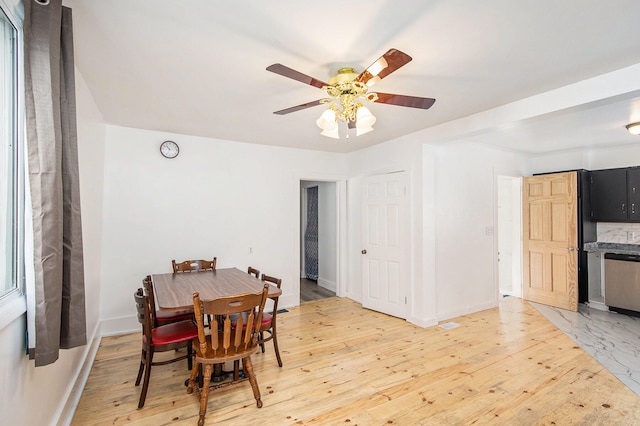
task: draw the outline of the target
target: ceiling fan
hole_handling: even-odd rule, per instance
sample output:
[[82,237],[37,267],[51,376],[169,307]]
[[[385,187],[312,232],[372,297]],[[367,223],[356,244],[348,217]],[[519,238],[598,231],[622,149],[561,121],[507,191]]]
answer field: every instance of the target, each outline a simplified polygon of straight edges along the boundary
[[283,115],[322,104],[329,104],[329,107],[315,123],[324,131],[320,134],[338,139],[338,122],[346,123],[349,129],[355,128],[358,135],[371,131],[376,119],[364,105],[363,101],[383,103],[392,105],[424,109],[430,108],[434,103],[436,99],[377,92],[370,92],[369,89],[376,83],[412,60],[410,56],[396,49],[390,49],[383,55],[362,72],[358,74],[353,68],[342,68],[327,83],[299,72],[279,63],[268,66],[267,70],[318,88],[326,92],[330,97],[312,101],[274,112],[274,114]]

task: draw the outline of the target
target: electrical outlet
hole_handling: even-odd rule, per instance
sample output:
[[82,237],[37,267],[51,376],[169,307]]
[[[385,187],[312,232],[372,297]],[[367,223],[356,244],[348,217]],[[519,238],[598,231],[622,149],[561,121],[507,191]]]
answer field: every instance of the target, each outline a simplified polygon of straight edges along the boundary
[[635,238],[635,233],[632,231],[627,231],[627,241],[633,241]]
[[248,253],[251,254],[252,254],[252,250],[253,251],[252,247],[249,247],[248,249]]

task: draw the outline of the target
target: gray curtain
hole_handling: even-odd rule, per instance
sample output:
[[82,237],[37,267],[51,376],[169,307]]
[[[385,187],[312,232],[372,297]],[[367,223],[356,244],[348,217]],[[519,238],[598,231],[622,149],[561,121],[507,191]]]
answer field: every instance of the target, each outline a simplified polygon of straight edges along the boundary
[[77,347],[86,344],[83,256],[80,209],[73,48],[71,9],[62,6],[61,0],[25,0],[24,37],[25,96],[29,181],[32,208],[35,285],[35,319],[28,315],[28,321],[35,321],[35,347],[29,347],[30,357],[35,359],[35,366],[51,364],[58,359],[60,349]]

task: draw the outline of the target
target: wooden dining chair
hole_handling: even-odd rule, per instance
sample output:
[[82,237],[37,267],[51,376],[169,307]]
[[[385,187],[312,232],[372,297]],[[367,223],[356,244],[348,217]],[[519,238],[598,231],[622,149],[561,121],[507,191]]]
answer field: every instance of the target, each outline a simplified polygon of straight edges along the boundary
[[[262,407],[261,397],[250,356],[255,353],[258,343],[258,335],[269,286],[265,284],[262,293],[222,297],[211,300],[201,300],[197,292],[193,293],[194,308],[198,333],[197,337],[193,342],[196,353],[186,393],[191,393],[195,390],[199,398],[200,404],[198,425],[203,426],[207,408],[210,389],[215,389],[239,383],[246,380],[250,382],[258,409]],[[211,379],[214,365],[242,359],[244,378],[235,373],[229,380],[211,385]],[[204,315],[210,315],[213,320],[209,335],[205,333]],[[198,387],[198,377],[201,364],[204,367],[202,388]],[[236,317],[233,325],[232,316]]]
[[[198,336],[198,329],[191,319],[160,326],[154,326],[151,313],[152,309],[150,299],[140,287],[134,294],[138,320],[142,326],[142,350],[139,370],[134,386],[139,386],[144,372],[143,385],[139,400],[138,408],[142,408],[145,402],[150,380],[151,366],[163,365],[187,359],[189,369],[192,369],[192,340]],[[153,359],[156,352],[174,351],[181,348],[186,348],[186,353],[167,360],[154,362]]]
[[252,275],[259,279],[260,277],[260,271],[257,269],[250,266],[249,265],[247,272],[250,275]]
[[[263,315],[260,327],[258,344],[259,344],[263,353],[265,352],[265,347],[264,343],[272,340],[279,368],[283,366],[279,351],[277,339],[277,324],[276,320],[278,307],[278,301],[279,297],[272,297],[273,303],[273,310],[271,314],[265,312]],[[262,281],[274,284],[279,288],[281,288],[282,279],[262,274]],[[269,334],[265,337],[265,333]]]
[[204,260],[186,260],[178,263],[174,260],[172,260],[172,267],[174,273],[182,272],[203,271],[212,270],[216,270],[217,257],[214,257],[212,261]]
[[175,312],[170,312],[157,310],[155,302],[155,295],[151,276],[146,276],[143,280],[144,293],[149,297],[150,303],[150,312],[152,319],[152,324],[157,327],[157,326],[164,325],[185,320],[194,320],[194,313],[192,309]]

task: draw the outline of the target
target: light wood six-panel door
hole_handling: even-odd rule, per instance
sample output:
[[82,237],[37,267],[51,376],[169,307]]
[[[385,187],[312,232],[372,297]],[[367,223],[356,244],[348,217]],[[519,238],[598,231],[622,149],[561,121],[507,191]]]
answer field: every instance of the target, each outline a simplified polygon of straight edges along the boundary
[[523,178],[523,291],[524,299],[577,312],[578,305],[577,242],[577,176],[575,172],[569,172],[527,177]]

